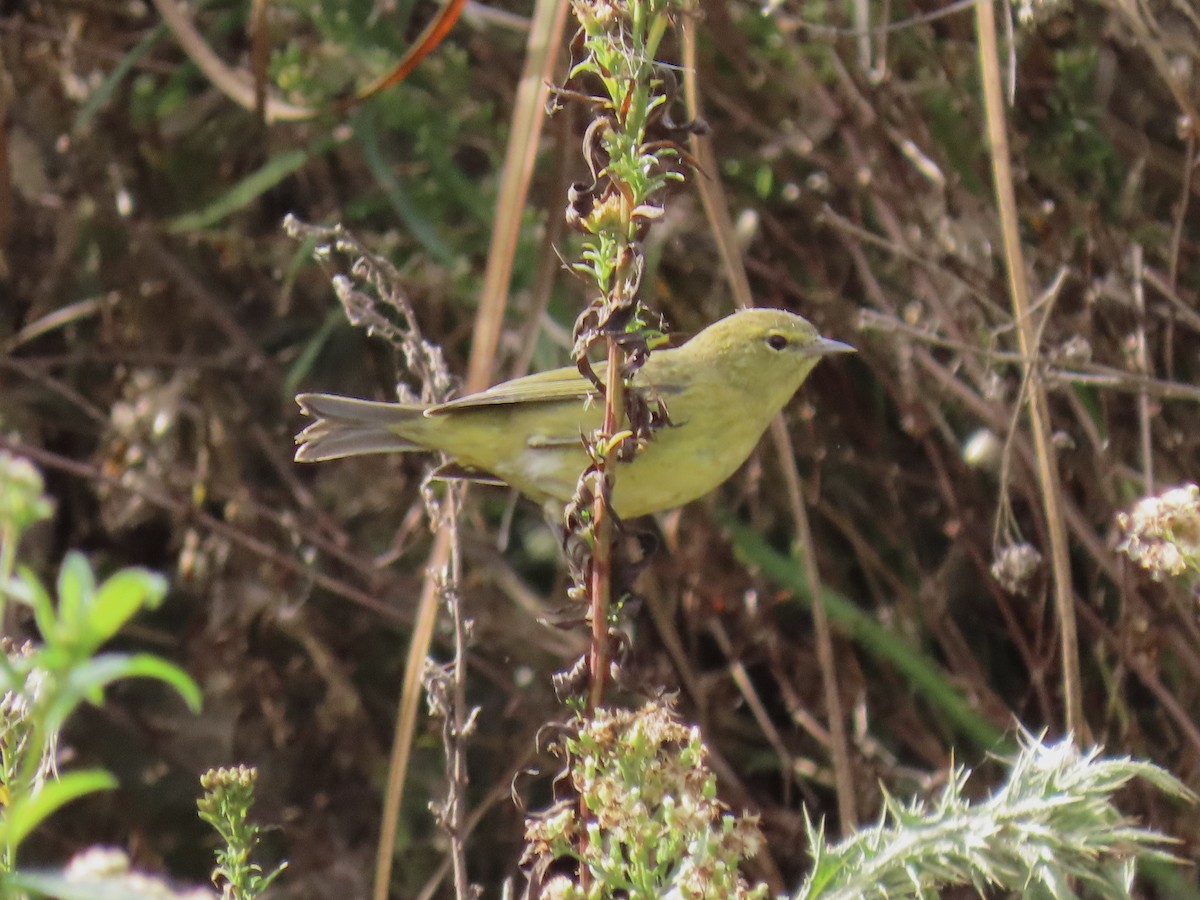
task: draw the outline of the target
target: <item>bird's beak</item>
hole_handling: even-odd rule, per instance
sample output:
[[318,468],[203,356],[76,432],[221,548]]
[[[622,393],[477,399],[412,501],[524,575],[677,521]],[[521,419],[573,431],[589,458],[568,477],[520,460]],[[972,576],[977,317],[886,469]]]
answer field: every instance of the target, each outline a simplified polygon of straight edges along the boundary
[[848,344],[835,340],[824,338],[819,338],[806,348],[809,353],[821,356],[834,354],[851,353],[857,352],[855,348]]

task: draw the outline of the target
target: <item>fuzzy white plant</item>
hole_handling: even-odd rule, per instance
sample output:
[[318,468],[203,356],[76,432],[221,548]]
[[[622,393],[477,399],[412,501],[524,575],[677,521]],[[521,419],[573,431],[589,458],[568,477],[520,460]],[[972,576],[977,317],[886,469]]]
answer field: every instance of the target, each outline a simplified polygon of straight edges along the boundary
[[971,773],[962,766],[952,766],[945,788],[932,804],[917,800],[905,804],[888,795],[880,822],[833,846],[826,845],[821,827],[808,826],[814,859],[810,874],[794,900],[861,900],[938,897],[948,887],[968,884],[987,897],[989,890],[1013,891],[1025,898],[1076,898],[1082,889],[1095,898],[1129,898],[1137,859],[1174,859],[1164,848],[1170,839],[1143,827],[1121,813],[1112,802],[1113,794],[1131,779],[1142,777],[1169,795],[1195,800],[1183,783],[1155,765],[1125,757],[1105,758],[1099,749],[1079,750],[1070,739],[1048,744],[1041,738],[1022,732],[1019,753],[1011,760],[1009,779],[988,798],[973,804],[964,790]]

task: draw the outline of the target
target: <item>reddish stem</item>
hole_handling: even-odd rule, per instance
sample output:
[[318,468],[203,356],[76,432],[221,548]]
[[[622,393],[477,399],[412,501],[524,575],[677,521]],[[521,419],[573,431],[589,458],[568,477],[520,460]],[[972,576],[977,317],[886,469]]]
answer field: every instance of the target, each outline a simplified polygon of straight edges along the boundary
[[[593,510],[593,530],[594,540],[590,584],[590,594],[592,629],[592,644],[590,658],[590,671],[591,683],[588,701],[588,711],[591,716],[601,704],[608,664],[608,616],[611,598],[613,526],[607,503],[612,494],[615,472],[609,459],[603,457],[600,462],[598,483]],[[619,429],[619,421],[624,409],[623,398],[624,383],[621,373],[621,352],[615,341],[610,339],[608,345],[608,363],[606,376],[604,420],[598,440],[608,442]]]

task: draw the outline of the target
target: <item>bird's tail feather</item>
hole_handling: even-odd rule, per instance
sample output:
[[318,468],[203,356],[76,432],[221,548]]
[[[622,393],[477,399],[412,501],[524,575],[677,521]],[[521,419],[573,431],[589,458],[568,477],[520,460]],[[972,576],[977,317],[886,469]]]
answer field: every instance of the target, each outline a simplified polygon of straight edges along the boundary
[[351,456],[389,452],[403,452],[423,449],[420,445],[398,434],[396,429],[423,417],[423,407],[363,400],[328,394],[305,393],[296,398],[303,412],[317,419],[295,437],[297,448],[294,459],[298,462],[315,462]]

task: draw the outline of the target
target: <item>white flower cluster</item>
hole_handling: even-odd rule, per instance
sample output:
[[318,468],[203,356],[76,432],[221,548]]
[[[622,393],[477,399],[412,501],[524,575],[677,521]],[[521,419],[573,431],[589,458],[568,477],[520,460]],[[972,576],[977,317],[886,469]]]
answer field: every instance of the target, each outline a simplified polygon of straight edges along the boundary
[[1041,565],[1042,559],[1041,554],[1030,544],[1022,542],[1006,545],[998,549],[990,570],[992,575],[1007,592],[1023,596],[1028,592],[1029,586]]
[[1118,514],[1117,521],[1125,536],[1118,548],[1158,580],[1181,575],[1187,570],[1200,575],[1200,488],[1194,482],[1169,490],[1157,496],[1144,498],[1137,503],[1130,512]]

